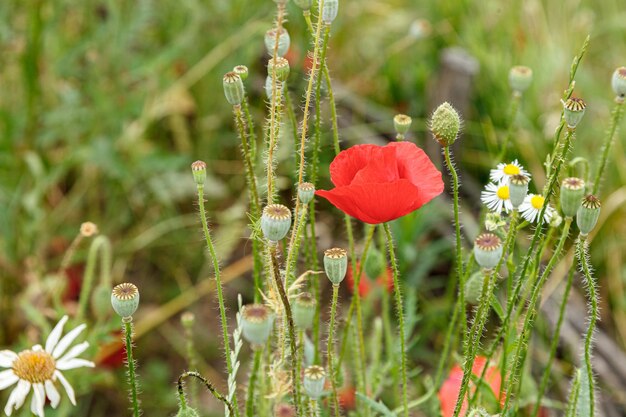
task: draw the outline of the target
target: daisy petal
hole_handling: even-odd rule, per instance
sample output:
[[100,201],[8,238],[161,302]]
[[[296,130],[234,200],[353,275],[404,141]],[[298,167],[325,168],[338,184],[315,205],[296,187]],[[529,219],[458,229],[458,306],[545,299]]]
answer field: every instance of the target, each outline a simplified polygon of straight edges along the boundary
[[49,335],[45,345],[45,352],[51,353],[57,344],[61,336],[63,329],[64,325],[68,319],[68,315],[64,315]]
[[13,385],[19,381],[19,379],[14,373],[12,369],[10,369],[0,372],[0,390],[4,390],[8,387]]
[[73,405],[76,405],[75,394],[73,388],[65,378],[61,372],[57,371],[55,371],[54,375],[58,378],[61,383],[66,391],[68,396],[70,400]]
[[13,361],[17,358],[17,354],[9,350],[4,350],[0,351],[0,367],[5,368],[10,368],[12,365]]
[[45,393],[43,384],[39,383],[33,385],[33,394],[31,402],[31,412],[36,415],[40,417],[44,417],[44,413]]
[[95,364],[93,362],[83,359],[77,358],[66,360],[65,361],[61,360],[57,361],[56,369],[61,370],[67,370],[82,367],[95,367]]
[[28,381],[20,380],[17,385],[13,390],[10,395],[6,405],[4,411],[7,416],[11,416],[13,410],[17,410],[23,405],[28,394],[30,390],[31,385]]
[[89,347],[89,343],[85,341],[73,347],[61,358],[57,361],[61,362],[73,359],[82,353]]
[[52,408],[56,408],[58,405],[60,401],[60,395],[58,391],[54,385],[51,380],[46,380],[45,383],[45,389],[47,397],[50,401]]
[[61,356],[70,345],[82,331],[86,328],[86,324],[82,324],[71,331],[64,336],[58,343],[56,347],[53,352],[48,352],[56,359]]

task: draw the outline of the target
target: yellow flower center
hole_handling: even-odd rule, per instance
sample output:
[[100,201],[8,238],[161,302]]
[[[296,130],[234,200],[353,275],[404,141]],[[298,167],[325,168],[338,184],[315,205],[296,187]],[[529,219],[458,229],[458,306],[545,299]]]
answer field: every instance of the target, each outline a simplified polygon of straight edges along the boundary
[[15,360],[12,367],[13,371],[18,378],[25,380],[31,383],[42,383],[47,380],[51,380],[56,369],[56,365],[55,361],[51,355],[44,351],[37,351],[27,350],[21,352]]
[[508,164],[504,167],[503,172],[507,175],[516,175],[520,174],[520,170],[519,167],[513,164]]
[[531,198],[530,202],[533,207],[534,208],[538,210],[542,208],[545,200],[544,197],[537,195],[536,195]]
[[507,200],[511,197],[510,196],[509,186],[502,186],[498,188],[497,193],[497,197],[502,200]]

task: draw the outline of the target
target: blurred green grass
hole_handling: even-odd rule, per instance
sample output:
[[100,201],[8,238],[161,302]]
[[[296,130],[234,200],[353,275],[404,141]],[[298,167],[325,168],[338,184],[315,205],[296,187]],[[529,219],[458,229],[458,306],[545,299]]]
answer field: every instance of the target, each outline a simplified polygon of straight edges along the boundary
[[[252,74],[248,84],[258,128],[263,120],[264,49],[261,34],[269,27],[275,4],[268,0],[203,1],[199,0],[121,1],[26,0],[0,3],[0,244],[1,346],[14,343],[27,323],[21,307],[14,299],[33,301],[24,295],[26,286],[41,284],[58,263],[82,221],[93,220],[114,243],[114,280],[130,279],[139,284],[148,308],[155,308],[210,274],[197,228],[189,163],[200,157],[209,163],[208,209],[224,265],[251,251],[244,241],[246,224],[244,182],[230,111],[221,91],[221,75],[238,63],[250,66]],[[506,82],[509,67],[518,63],[532,67],[535,79],[522,104],[514,151],[541,184],[542,166],[560,109],[558,101],[567,80],[570,62],[588,33],[591,37],[590,49],[578,72],[576,93],[588,102],[588,112],[578,131],[573,155],[586,157],[594,165],[613,101],[609,81],[613,68],[626,64],[626,11],[619,0],[519,1],[344,1],[333,29],[328,61],[338,89],[343,146],[373,140],[391,132],[391,116],[400,110],[415,117],[414,139],[422,146],[429,140],[424,124],[429,112],[428,92],[439,71],[441,50],[448,46],[463,46],[480,64],[457,160],[465,177],[482,183],[494,162],[487,150],[503,135],[510,93]],[[624,346],[626,339],[626,272],[624,268],[626,179],[625,139],[623,133],[616,144],[601,196],[607,209],[591,250],[603,297],[603,326]],[[443,289],[449,253],[428,241],[416,246],[411,234],[402,240],[405,274],[429,292]],[[177,369],[154,360],[141,371],[163,383],[144,386],[148,414],[174,409],[171,381],[185,362],[177,355]],[[292,36],[292,98],[299,99],[304,72],[302,65],[308,45],[305,25],[293,3],[287,27]],[[150,342],[176,343],[181,331],[175,321],[139,341],[140,359],[153,353],[167,362],[172,351],[156,348]],[[94,398],[88,415],[105,415],[107,402],[125,405],[123,390],[113,390],[102,384],[108,400]],[[206,360],[222,372],[217,348],[209,333],[198,336]],[[441,333],[442,320],[430,320],[416,359],[429,357],[427,340]],[[422,39],[409,36],[412,23],[419,18],[429,22],[432,32]],[[215,310],[205,299],[194,311],[214,329]],[[281,152],[282,187],[289,189],[290,154]],[[250,290],[245,280],[237,280],[227,289],[234,306],[235,293]],[[466,193],[465,205],[476,213],[480,196]],[[338,213],[323,205],[322,221],[333,222]],[[409,228],[424,220],[425,212],[407,220]],[[326,164],[331,158],[330,146],[324,146]]]

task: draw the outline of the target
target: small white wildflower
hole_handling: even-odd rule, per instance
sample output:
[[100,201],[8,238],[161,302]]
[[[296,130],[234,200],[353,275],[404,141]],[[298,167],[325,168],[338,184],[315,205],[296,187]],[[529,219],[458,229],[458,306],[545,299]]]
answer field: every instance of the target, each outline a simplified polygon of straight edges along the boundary
[[493,182],[498,183],[507,182],[509,178],[513,175],[517,175],[521,174],[529,178],[530,178],[530,175],[517,160],[515,160],[509,163],[501,163],[497,165],[496,169],[492,169],[490,172],[490,178]]
[[500,213],[503,211],[510,212],[513,208],[510,198],[509,186],[505,183],[498,185],[490,182],[481,193],[481,200],[492,212]]
[[[544,204],[545,204],[545,199],[540,195],[533,194],[529,194],[525,199],[520,208],[520,213],[523,218],[529,222],[534,223],[537,221]],[[555,213],[555,211],[552,207],[548,206],[545,211],[543,221],[549,223]]]

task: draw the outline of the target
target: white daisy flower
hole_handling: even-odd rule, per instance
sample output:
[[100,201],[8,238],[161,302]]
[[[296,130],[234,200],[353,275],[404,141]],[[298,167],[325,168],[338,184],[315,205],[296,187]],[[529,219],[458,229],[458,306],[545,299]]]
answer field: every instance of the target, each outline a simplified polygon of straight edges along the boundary
[[481,193],[481,200],[492,212],[500,213],[503,211],[510,212],[513,208],[510,198],[509,188],[508,184],[502,184],[498,185],[490,182]]
[[490,172],[490,178],[493,182],[498,183],[507,182],[510,176],[515,175],[521,174],[527,176],[530,180],[530,175],[517,160],[515,160],[507,164],[505,163],[501,163],[497,165],[496,169],[492,169]]
[[31,349],[17,353],[7,350],[0,351],[0,368],[9,368],[0,372],[0,391],[17,384],[10,395],[4,411],[7,416],[11,416],[12,412],[19,409],[25,403],[26,399],[32,388],[33,394],[30,407],[31,412],[37,416],[44,417],[44,407],[47,397],[50,401],[52,407],[56,408],[59,404],[61,397],[55,383],[58,380],[64,388],[72,404],[76,405],[74,390],[61,372],[67,370],[82,367],[94,367],[95,363],[76,357],[86,350],[89,345],[88,342],[82,342],[70,348],[71,344],[85,328],[85,324],[78,326],[61,338],[64,325],[69,318],[65,315],[55,327],[48,337],[44,348],[40,345],[35,345]]
[[[519,208],[520,213],[523,218],[528,221],[532,223],[537,221],[544,204],[545,200],[543,196],[534,194],[529,194]],[[554,208],[548,206],[545,211],[543,221],[549,223],[555,213]]]

